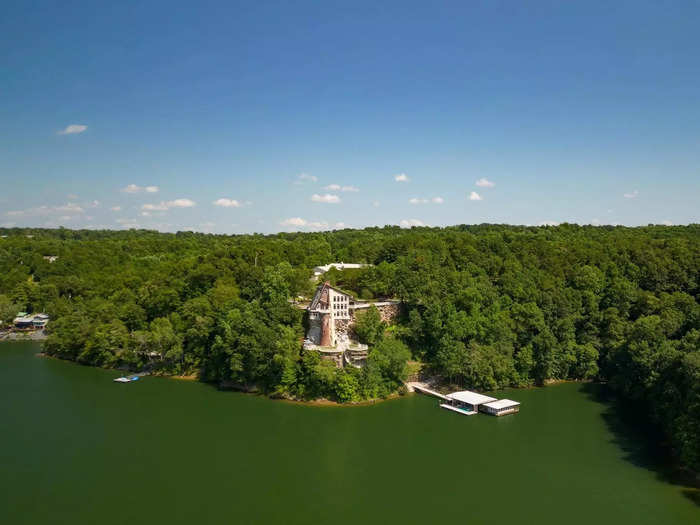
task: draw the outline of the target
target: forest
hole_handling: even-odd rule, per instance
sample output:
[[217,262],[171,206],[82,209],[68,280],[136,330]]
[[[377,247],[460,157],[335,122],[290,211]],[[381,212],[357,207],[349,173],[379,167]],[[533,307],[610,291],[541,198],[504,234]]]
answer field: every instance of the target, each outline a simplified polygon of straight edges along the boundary
[[[56,229],[0,229],[0,322],[9,322],[19,310],[51,314],[50,333],[44,344],[46,354],[90,365],[196,376],[201,380],[293,399],[329,398],[343,403],[385,397],[401,389],[411,362],[418,362],[449,384],[481,390],[542,385],[554,380],[591,380],[605,383],[622,399],[639,405],[665,436],[669,447],[683,464],[700,472],[700,226],[597,227],[568,224],[552,227],[485,225],[432,228],[381,227],[327,232],[229,236],[180,232],[173,234],[142,230],[106,231]],[[396,325],[384,326],[371,312],[358,321],[357,334],[371,345],[366,367],[339,369],[313,352],[301,352],[306,317],[295,301],[313,294],[312,267],[337,261],[371,264],[359,270],[329,271],[323,278],[363,299],[395,298],[401,301],[401,315]],[[59,256],[53,263],[43,257]]]

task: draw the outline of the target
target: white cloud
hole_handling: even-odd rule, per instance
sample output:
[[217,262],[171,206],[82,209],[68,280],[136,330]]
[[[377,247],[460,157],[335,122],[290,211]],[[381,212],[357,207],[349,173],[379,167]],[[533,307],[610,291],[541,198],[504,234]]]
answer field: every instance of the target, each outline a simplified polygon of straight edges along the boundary
[[295,217],[291,218],[288,218],[279,223],[283,226],[292,226],[301,227],[306,226],[307,222],[306,220],[299,217]]
[[479,179],[474,183],[479,187],[485,187],[490,188],[495,186],[495,183],[483,177]]
[[343,222],[337,222],[334,224],[334,228],[337,229],[343,229],[347,227],[345,223]]
[[44,216],[58,213],[64,215],[70,213],[78,213],[76,214],[84,213],[84,209],[75,203],[66,203],[68,204],[57,206],[48,206],[44,205],[23,210],[11,210],[4,213],[8,216]]
[[327,203],[333,204],[342,202],[339,196],[331,194],[325,194],[321,195],[317,194],[313,194],[311,197],[312,202]]
[[309,221],[304,219],[300,217],[293,217],[284,220],[280,222],[280,225],[288,227],[300,228],[319,229],[327,229],[329,225],[326,221]]
[[166,204],[168,208],[186,208],[193,207],[197,204],[195,202],[189,199],[185,198],[180,198],[167,202]]
[[158,186],[147,186],[143,187],[135,184],[130,184],[121,190],[122,192],[134,194],[135,193],[156,193],[160,190]]
[[0,224],[1,227],[11,228],[15,226],[17,224],[14,222],[4,222]]
[[373,204],[372,202],[373,207],[380,207],[380,202],[378,201],[373,201]]
[[394,180],[397,182],[407,182],[410,180],[408,176],[404,173],[402,173],[394,175]]
[[158,204],[151,204],[149,203],[142,205],[142,210],[151,211],[165,211],[169,208],[165,202],[162,202]]
[[72,203],[68,203],[61,206],[54,207],[53,210],[59,212],[78,213],[82,213],[84,212],[83,208],[76,204]]
[[638,190],[635,189],[635,190],[629,193],[625,193],[623,194],[624,198],[631,199],[633,199],[637,197],[639,193]]
[[87,125],[74,124],[66,126],[63,130],[58,131],[58,135],[78,134],[83,132],[87,129]]
[[216,206],[225,207],[230,207],[237,208],[242,206],[242,203],[234,199],[224,198],[220,198],[215,201],[212,203]]
[[472,191],[469,196],[469,200],[476,201],[481,201],[482,199],[482,197],[477,193],[478,192]]
[[317,182],[318,178],[315,176],[305,173],[301,173],[297,176],[297,180],[293,183],[298,185],[300,184],[304,184],[306,182]]
[[110,208],[112,211],[121,211],[122,207],[120,206],[114,206]]
[[547,221],[542,221],[537,224],[539,226],[558,226],[560,223],[556,221],[546,220]]
[[197,204],[195,202],[189,199],[185,198],[182,198],[169,201],[162,201],[156,204],[150,203],[143,204],[141,207],[142,210],[148,212],[156,211],[163,212],[168,210],[172,208],[187,208],[195,206]]
[[420,220],[416,219],[404,219],[400,221],[400,226],[404,228],[408,228],[416,226],[418,227],[423,226],[427,226],[427,224]]
[[324,187],[325,190],[335,191],[350,192],[358,192],[359,188],[356,187],[351,185],[346,185],[342,186],[338,184],[331,184]]
[[669,220],[663,220],[661,224],[668,226],[672,226],[673,224],[673,222]]
[[409,199],[409,203],[412,204],[426,204],[430,203],[437,204],[442,204],[444,201],[444,199],[440,197],[434,197],[430,199],[426,198],[413,198]]

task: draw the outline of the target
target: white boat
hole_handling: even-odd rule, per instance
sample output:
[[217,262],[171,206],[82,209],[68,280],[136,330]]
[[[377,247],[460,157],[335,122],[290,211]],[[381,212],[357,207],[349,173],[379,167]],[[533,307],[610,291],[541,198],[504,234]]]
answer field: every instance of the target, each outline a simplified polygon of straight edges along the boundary
[[127,383],[131,381],[132,380],[126,377],[120,377],[115,379],[114,378],[114,382],[125,383]]

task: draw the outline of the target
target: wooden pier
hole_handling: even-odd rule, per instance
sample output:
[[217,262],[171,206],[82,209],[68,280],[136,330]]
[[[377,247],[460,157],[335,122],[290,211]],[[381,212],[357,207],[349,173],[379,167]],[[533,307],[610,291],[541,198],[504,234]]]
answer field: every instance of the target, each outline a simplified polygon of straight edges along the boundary
[[440,393],[429,388],[424,383],[416,382],[408,382],[407,385],[409,389],[415,391],[428,395],[433,396],[446,401],[451,399]]

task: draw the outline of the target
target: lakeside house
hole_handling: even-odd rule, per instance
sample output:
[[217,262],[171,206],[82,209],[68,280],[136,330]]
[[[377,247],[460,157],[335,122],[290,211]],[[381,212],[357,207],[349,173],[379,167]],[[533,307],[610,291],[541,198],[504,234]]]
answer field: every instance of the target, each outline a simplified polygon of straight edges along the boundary
[[32,314],[28,314],[25,312],[18,312],[17,316],[13,319],[13,324],[16,329],[24,330],[37,329],[44,329],[47,325],[50,318],[47,314],[43,313]]
[[322,357],[333,360],[339,368],[348,365],[359,367],[364,366],[368,353],[368,346],[357,342],[353,329],[355,323],[357,310],[369,309],[373,303],[377,308],[383,321],[390,323],[397,317],[399,310],[399,301],[367,302],[359,302],[350,294],[332,285],[326,281],[318,286],[313,298],[308,308],[309,327],[303,346],[305,350],[319,352]]

